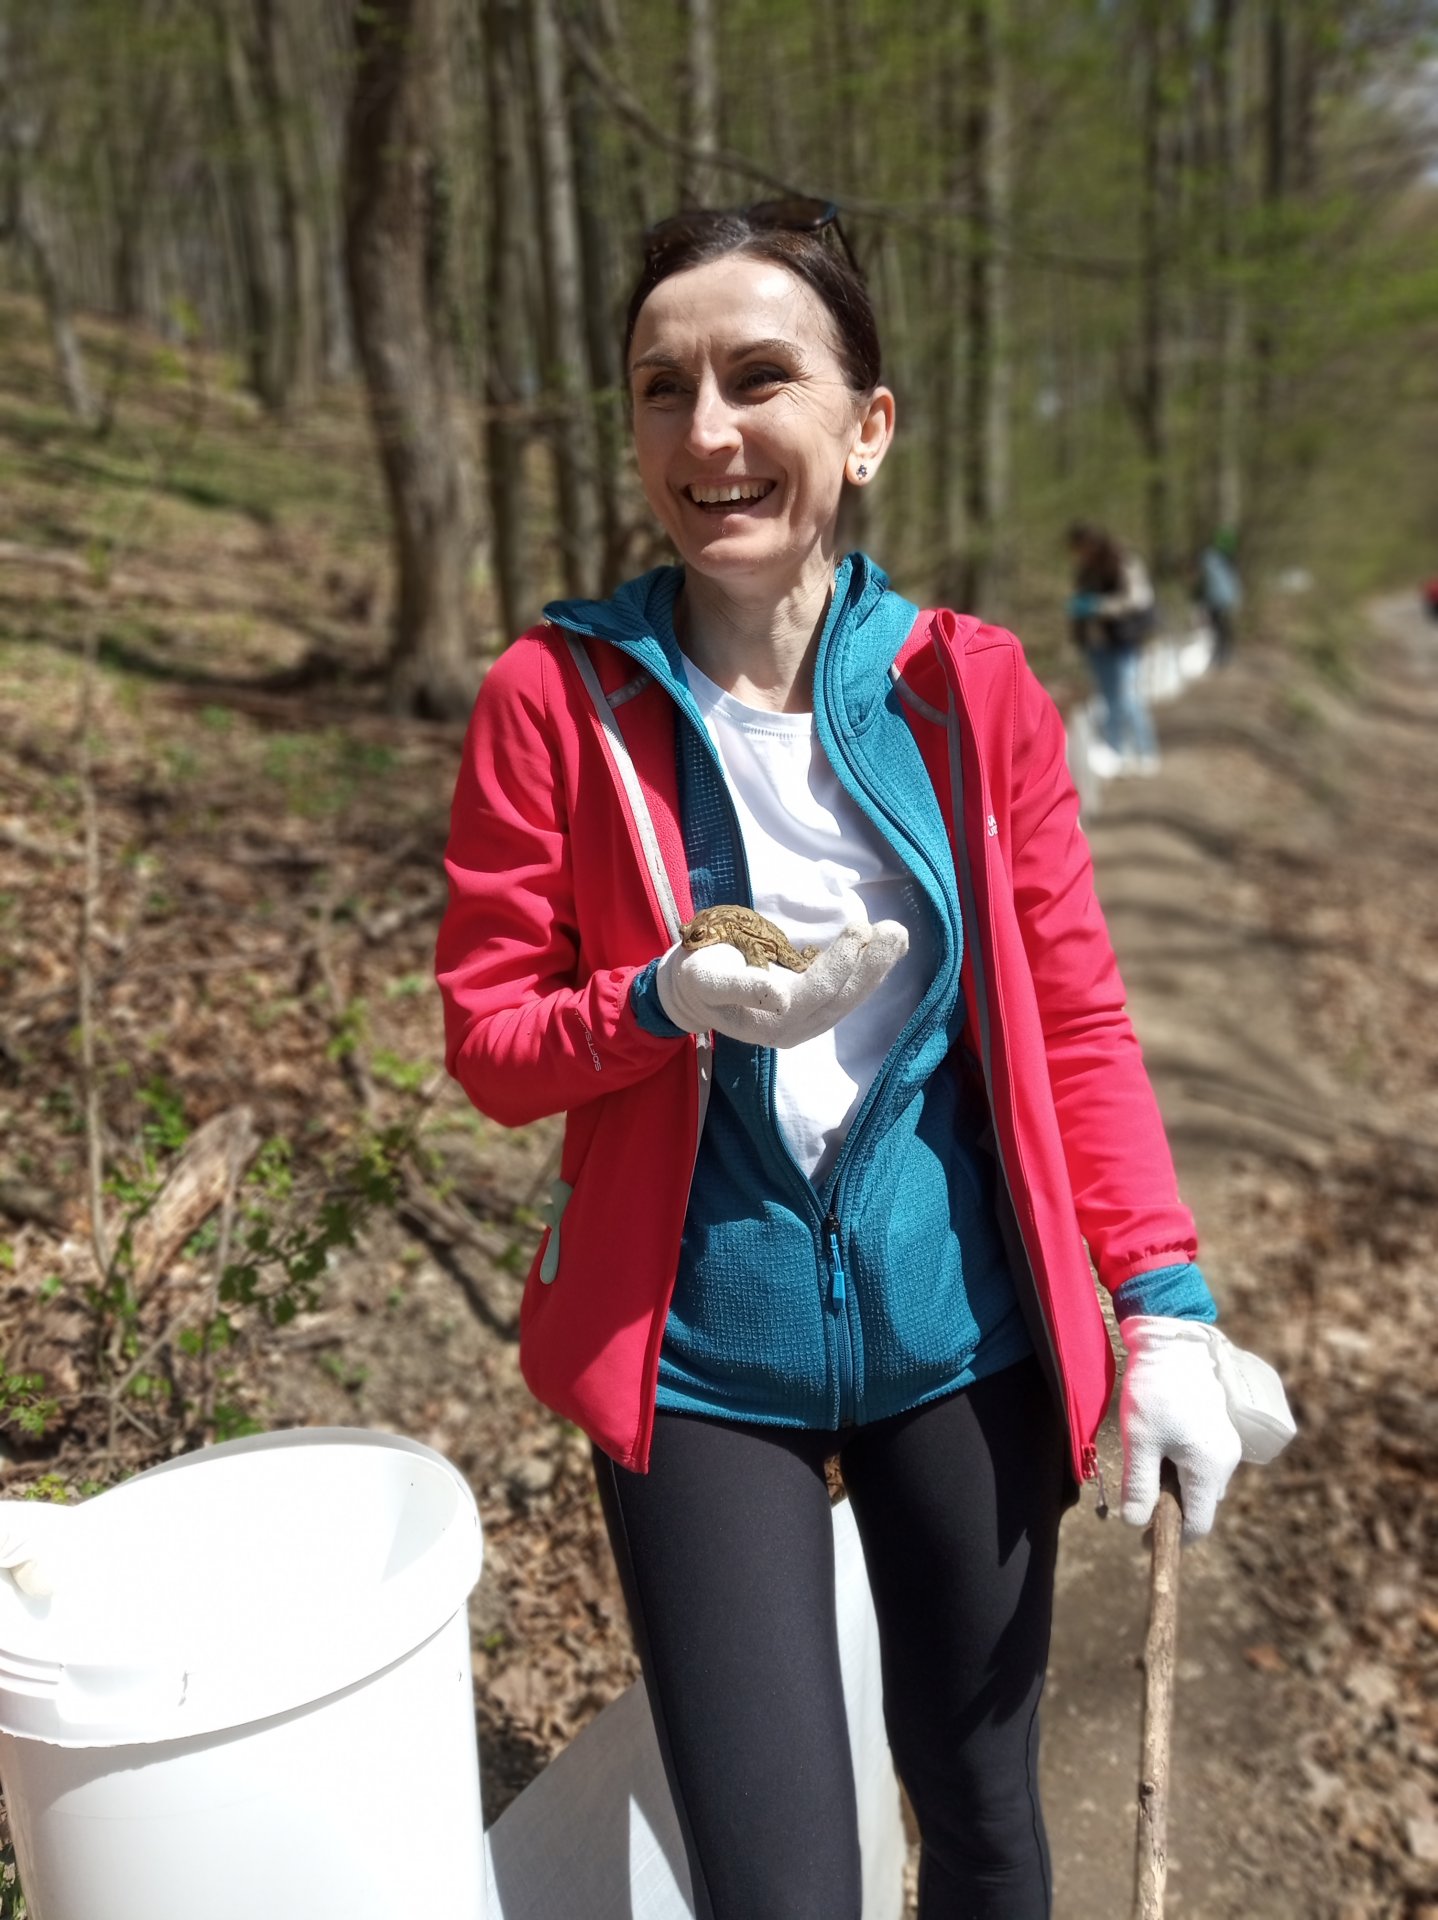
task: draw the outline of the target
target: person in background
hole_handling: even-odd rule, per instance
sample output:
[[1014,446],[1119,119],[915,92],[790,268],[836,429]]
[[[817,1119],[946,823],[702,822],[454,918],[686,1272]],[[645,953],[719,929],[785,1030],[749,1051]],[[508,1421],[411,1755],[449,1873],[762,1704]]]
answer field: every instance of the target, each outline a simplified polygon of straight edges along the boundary
[[[1221,1337],[1095,892],[1059,715],[1012,634],[946,609],[921,611],[837,536],[841,499],[874,483],[894,433],[872,305],[830,203],[791,200],[677,215],[651,230],[629,308],[624,360],[639,478],[678,556],[600,602],[558,601],[487,670],[462,755],[447,855],[450,898],[436,950],[450,1069],[480,1111],[509,1127],[564,1113],[564,1153],[520,1310],[520,1365],[537,1397],[586,1431],[690,1868],[697,1920],[861,1920],[863,1874],[838,1643],[827,1461],[837,1457],[861,1538],[881,1641],[885,1726],[921,1831],[921,1920],[1048,1920],[1052,1881],[1038,1793],[1038,1731],[1061,1517],[1098,1473],[1096,1439],[1115,1373],[1089,1250],[1126,1342],[1124,1516],[1149,1521],[1165,1457],[1176,1463],[1189,1535],[1206,1532],[1243,1446],[1216,1361]],[[747,908],[811,953],[768,966]]]
[[1235,534],[1227,528],[1218,531],[1199,556],[1194,583],[1194,600],[1210,625],[1214,638],[1214,665],[1223,666],[1231,657],[1234,644],[1236,618],[1243,601],[1242,585],[1236,562],[1237,546]]
[[1074,567],[1074,590],[1068,603],[1073,635],[1090,669],[1103,706],[1102,736],[1090,757],[1095,770],[1103,775],[1156,772],[1159,764],[1157,738],[1140,683],[1141,650],[1154,625],[1154,594],[1145,568],[1137,556],[1124,551],[1107,531],[1084,521],[1071,524],[1066,539]]

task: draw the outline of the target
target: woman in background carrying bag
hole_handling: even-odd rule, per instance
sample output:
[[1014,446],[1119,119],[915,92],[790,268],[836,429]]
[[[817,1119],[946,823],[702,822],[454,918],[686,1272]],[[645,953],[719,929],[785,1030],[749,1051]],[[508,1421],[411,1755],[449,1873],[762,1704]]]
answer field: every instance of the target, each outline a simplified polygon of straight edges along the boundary
[[1080,521],[1069,528],[1066,541],[1074,564],[1074,591],[1068,603],[1073,633],[1093,676],[1104,710],[1100,748],[1093,756],[1095,771],[1105,775],[1156,772],[1159,765],[1157,740],[1140,681],[1141,650],[1154,625],[1154,594],[1145,568],[1137,556],[1123,551],[1108,532]]
[[[1058,1522],[1098,1470],[1095,1443],[1115,1372],[1088,1260],[1112,1294],[1126,1344],[1124,1515],[1141,1525],[1154,1509],[1162,1457],[1177,1462],[1190,1535],[1206,1531],[1241,1450],[1217,1370],[1215,1316],[1091,881],[1058,715],[1009,633],[904,601],[870,558],[835,543],[841,495],[875,481],[895,429],[871,306],[831,206],[788,201],[677,217],[652,230],[629,311],[626,359],[638,467],[649,503],[680,556],[600,602],[558,602],[494,663],[477,700],[455,795],[438,963],[450,1068],[480,1110],[509,1125],[565,1112],[563,1164],[522,1310],[522,1368],[537,1396],[587,1431],[702,1920],[860,1920],[861,1874],[835,1615],[826,1460],[837,1454],[863,1541],[881,1636],[887,1731],[922,1831],[922,1920],[1039,1920],[1051,1912],[1050,1868],[1037,1794],[1037,1713],[1048,1649]],[[758,908],[800,950],[773,965],[730,910],[711,945],[680,937],[701,909]]]

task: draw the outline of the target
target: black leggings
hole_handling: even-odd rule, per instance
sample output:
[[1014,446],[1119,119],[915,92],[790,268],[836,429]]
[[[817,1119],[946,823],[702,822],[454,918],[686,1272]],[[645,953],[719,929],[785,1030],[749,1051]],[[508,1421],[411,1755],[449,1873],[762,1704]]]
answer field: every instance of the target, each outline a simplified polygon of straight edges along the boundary
[[660,1413],[648,1475],[635,1475],[596,1452],[597,1479],[692,1875],[698,1920],[861,1920],[861,1881],[856,1806],[839,1663],[825,1457],[838,1451],[863,1544],[879,1627],[887,1735],[922,1834],[921,1920],[1047,1920],[1052,1881],[1037,1787],[1038,1706],[1047,1661],[1058,1522],[1075,1496],[1060,1418],[1037,1364],[1030,1360],[917,1410],[838,1435]]

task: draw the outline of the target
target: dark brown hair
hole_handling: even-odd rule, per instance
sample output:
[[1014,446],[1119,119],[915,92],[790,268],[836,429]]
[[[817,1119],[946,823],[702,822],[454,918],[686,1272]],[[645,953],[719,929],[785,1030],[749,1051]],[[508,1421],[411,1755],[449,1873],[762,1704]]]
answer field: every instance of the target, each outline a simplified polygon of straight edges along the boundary
[[1104,529],[1091,523],[1076,521],[1067,529],[1066,542],[1076,559],[1075,582],[1081,591],[1104,593],[1113,593],[1121,590],[1123,579],[1123,556],[1117,541]]
[[639,313],[651,292],[669,276],[734,254],[782,265],[813,290],[835,321],[837,353],[848,384],[855,393],[867,395],[880,383],[881,354],[876,319],[863,277],[826,239],[823,231],[802,231],[752,224],[742,210],[695,212],[671,241],[650,250],[628,305],[624,342],[624,362],[626,369]]

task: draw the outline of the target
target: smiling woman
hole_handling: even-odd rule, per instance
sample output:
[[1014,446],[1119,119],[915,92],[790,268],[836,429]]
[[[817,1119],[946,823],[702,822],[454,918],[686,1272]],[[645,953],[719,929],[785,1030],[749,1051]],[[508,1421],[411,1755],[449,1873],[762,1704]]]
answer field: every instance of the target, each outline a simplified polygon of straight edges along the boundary
[[786,201],[737,212],[687,212],[653,230],[628,314],[626,356],[636,457],[647,500],[680,556],[600,602],[559,602],[493,666],[476,704],[456,792],[438,961],[450,1067],[479,1109],[508,1125],[566,1113],[561,1179],[525,1294],[520,1361],[537,1396],[585,1428],[688,1855],[698,1920],[860,1920],[862,1874],[837,1645],[825,1461],[837,1456],[862,1537],[879,1622],[889,1738],[922,1832],[921,1920],[1045,1920],[1052,1889],[1037,1788],[1037,1713],[1047,1655],[1058,1523],[1096,1467],[1095,1441],[1115,1372],[1089,1262],[1110,1290],[1134,1364],[1124,1382],[1124,1516],[1143,1524],[1157,1501],[1160,1459],[1177,1462],[1190,1534],[1206,1531],[1240,1451],[1216,1361],[1220,1336],[1098,905],[1057,715],[1009,633],[905,602],[867,555],[838,551],[840,498],[878,475],[896,423],[868,295],[830,206]]

